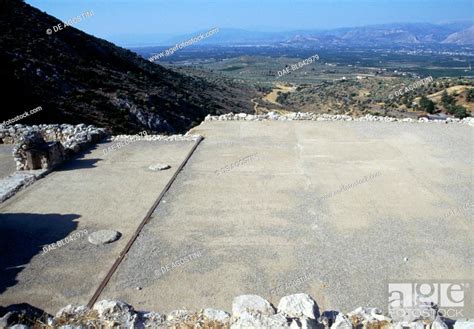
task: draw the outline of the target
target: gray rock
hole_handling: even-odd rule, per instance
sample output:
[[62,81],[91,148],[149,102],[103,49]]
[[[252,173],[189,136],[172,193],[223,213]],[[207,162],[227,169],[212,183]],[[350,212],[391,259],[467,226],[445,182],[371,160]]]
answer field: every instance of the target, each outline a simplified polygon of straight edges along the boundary
[[175,310],[171,312],[166,316],[167,324],[170,326],[184,322],[185,322],[195,313],[191,311],[187,310]]
[[121,301],[111,300],[103,300],[94,304],[93,308],[98,314],[101,320],[114,321],[124,326],[130,327],[133,326],[137,319],[137,315],[136,315],[132,306],[128,304]]
[[18,171],[11,175],[7,177],[0,179],[0,203],[6,200],[12,196],[21,189],[26,187],[30,185],[35,182],[37,178],[39,178],[43,175],[45,171],[41,170],[37,174],[29,172],[22,172]]
[[416,321],[409,324],[409,327],[413,329],[424,329],[425,327],[424,323],[420,320],[418,321]]
[[164,327],[166,321],[166,317],[163,315],[159,313],[155,312],[150,312],[143,314],[141,318],[143,326],[147,328],[159,328]]
[[315,301],[308,295],[303,293],[295,294],[283,297],[280,301],[278,305],[278,312],[283,314],[288,317],[293,318],[299,318],[304,316],[310,319],[315,319],[320,316],[317,313],[317,309]]
[[454,324],[453,328],[456,329],[474,329],[474,320],[469,320],[464,319],[460,320],[457,320]]
[[168,121],[165,120],[156,113],[144,111],[140,109],[133,105],[129,112],[131,118],[145,126],[154,131],[166,131],[173,132],[175,131],[173,127],[166,122]]
[[216,321],[225,324],[229,323],[230,319],[230,314],[224,311],[208,308],[203,310],[203,314],[208,320],[212,321]]
[[21,324],[17,324],[12,326],[9,328],[14,329],[28,329],[32,327],[25,325]]
[[403,323],[397,322],[395,323],[393,323],[392,326],[393,329],[404,329]]
[[341,314],[338,314],[334,323],[332,324],[331,329],[351,329],[353,328],[352,324],[347,317]]
[[428,329],[448,329],[448,326],[443,322],[439,316],[436,317],[436,318],[431,324]]
[[290,326],[290,329],[323,329],[324,327],[323,325],[318,323],[316,320],[308,319],[304,317],[303,318],[293,319]]
[[232,324],[230,326],[231,329],[245,329],[256,328],[260,329],[273,328],[289,328],[287,320],[282,314],[276,314],[268,316],[264,315],[260,313],[242,313],[240,317],[236,318],[233,318]]
[[57,312],[55,316],[55,319],[64,318],[77,318],[82,316],[86,314],[89,310],[86,306],[82,305],[78,306],[75,306],[70,304],[64,307]]
[[431,322],[435,320],[438,314],[437,310],[435,305],[432,305],[428,303],[425,303],[409,309],[397,308],[389,310],[389,313],[394,322],[399,322],[410,323],[419,320],[425,320]]
[[151,165],[150,164],[149,169],[153,171],[158,171],[165,170],[171,168],[171,166],[166,164],[162,164],[158,163],[158,164]]
[[391,322],[391,319],[388,317],[387,317],[384,315],[383,314],[382,310],[381,310],[377,308],[372,308],[368,310],[370,310],[370,314],[372,318],[373,319],[379,321],[384,321]]
[[240,295],[242,296],[235,297],[232,304],[232,317],[239,317],[246,313],[255,314],[260,314],[269,316],[275,314],[275,311],[271,304],[268,301],[257,295]]
[[121,235],[119,232],[112,230],[100,230],[89,234],[88,239],[89,242],[95,245],[98,245],[110,243],[115,241],[119,239]]
[[2,317],[0,317],[0,328],[5,328],[9,325],[10,325],[13,320],[14,316],[14,313],[12,312],[8,312]]

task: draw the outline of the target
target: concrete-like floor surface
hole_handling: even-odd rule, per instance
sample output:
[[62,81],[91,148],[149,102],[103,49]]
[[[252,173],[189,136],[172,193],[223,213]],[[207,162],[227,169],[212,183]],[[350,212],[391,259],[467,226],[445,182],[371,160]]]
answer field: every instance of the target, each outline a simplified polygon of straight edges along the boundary
[[369,122],[235,122],[207,122],[192,131],[206,137],[178,177],[129,253],[100,298],[120,298],[132,304],[138,309],[166,311],[183,307],[194,309],[209,307],[230,310],[233,297],[242,294],[258,294],[276,304],[281,296],[304,291],[314,297],[321,308],[348,311],[358,306],[372,305],[386,310],[388,303],[387,283],[392,282],[417,282],[421,280],[466,280],[472,278],[472,183],[473,153],[472,126],[456,125]]
[[[205,137],[156,210],[99,299],[118,298],[130,303],[137,309],[165,312],[178,308],[198,309],[209,307],[230,310],[233,297],[242,294],[258,294],[276,304],[281,296],[305,291],[315,298],[321,309],[351,310],[357,306],[371,305],[385,309],[388,303],[387,286],[388,282],[431,280],[464,280],[472,278],[472,208],[473,128],[465,125],[455,125],[367,122],[235,122],[207,122],[193,130]],[[0,305],[25,302],[52,312],[69,303],[86,303],[126,242],[192,145],[181,143],[132,143],[125,150],[103,157],[100,148],[71,164],[71,168],[51,174],[0,206],[0,248],[2,269],[8,264],[8,277],[0,279]],[[102,228],[115,229],[125,234],[118,242],[101,247],[91,246],[84,237],[42,256],[41,247],[83,229],[90,232]],[[151,173],[145,169],[153,162],[166,162],[174,167],[167,172]]]
[[13,146],[8,144],[0,144],[0,179],[9,176],[9,175],[14,173],[16,168],[14,159],[13,158],[12,154]]
[[[67,304],[86,304],[89,300],[155,200],[195,142],[134,142],[114,152],[103,154],[103,149],[115,142],[101,144],[82,157],[69,163],[35,183],[0,205],[0,306],[25,302],[54,313]],[[91,245],[84,236],[56,249],[43,254],[43,247],[85,230],[90,233],[102,229],[113,229],[122,233],[122,237],[114,243],[101,246]],[[172,169],[159,172],[150,171],[147,167],[156,163],[168,163]]]

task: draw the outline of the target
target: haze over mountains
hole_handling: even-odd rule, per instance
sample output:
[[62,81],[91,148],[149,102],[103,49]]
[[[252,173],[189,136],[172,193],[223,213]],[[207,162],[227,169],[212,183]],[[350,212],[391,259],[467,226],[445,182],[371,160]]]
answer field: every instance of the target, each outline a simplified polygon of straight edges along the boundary
[[[245,44],[250,45],[274,45],[331,46],[358,46],[415,45],[451,44],[456,45],[474,45],[474,22],[459,22],[442,24],[418,23],[372,25],[360,27],[351,27],[326,30],[299,30],[283,32],[263,32],[221,28],[219,33],[201,42],[202,44],[231,45]],[[201,30],[193,33],[170,38],[159,34],[153,35],[139,35],[131,38],[116,36],[115,41],[129,46],[162,45],[172,45],[183,41],[205,31]]]

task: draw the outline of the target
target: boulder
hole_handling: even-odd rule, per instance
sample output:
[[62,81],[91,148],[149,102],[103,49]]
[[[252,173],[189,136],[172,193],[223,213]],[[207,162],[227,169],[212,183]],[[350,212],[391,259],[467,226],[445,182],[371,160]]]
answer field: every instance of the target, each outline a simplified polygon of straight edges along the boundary
[[290,326],[290,329],[323,329],[324,327],[323,325],[314,320],[306,318],[302,317],[304,318],[293,319]]
[[315,302],[309,295],[302,293],[298,294],[295,294],[283,297],[280,301],[278,305],[278,312],[283,314],[287,317],[294,318],[298,318],[305,317],[314,320],[319,317],[317,306]]
[[116,322],[122,325],[122,326],[131,327],[133,326],[137,319],[137,315],[136,315],[132,306],[124,302],[115,300],[103,300],[98,302],[93,306],[93,310],[97,311],[98,315],[101,320],[112,321]]
[[111,230],[100,230],[89,234],[88,239],[89,242],[95,245],[100,245],[110,243],[115,241],[119,239],[121,235],[121,233],[117,231]]
[[160,328],[165,326],[166,321],[166,317],[163,315],[157,312],[149,312],[142,314],[140,319],[142,323],[142,326],[146,328]]
[[229,323],[230,319],[230,314],[224,311],[208,308],[207,308],[203,310],[203,315],[210,321],[216,321],[225,324]]
[[237,318],[242,316],[242,315],[247,313],[254,314],[260,314],[268,316],[275,314],[275,311],[273,307],[268,301],[257,295],[240,295],[242,296],[235,297],[232,304],[232,316]]
[[437,316],[435,320],[430,324],[432,325],[427,326],[427,329],[448,329],[448,326],[443,322],[439,316]]
[[340,313],[336,316],[335,322],[331,325],[331,329],[352,329],[353,327],[351,322],[347,317]]
[[270,316],[261,314],[253,313],[242,313],[240,317],[234,318],[230,326],[231,329],[243,329],[256,328],[260,329],[271,328],[289,328],[287,319],[281,314],[275,314]]
[[457,320],[454,324],[453,328],[456,329],[474,329],[474,320],[469,320],[464,319],[460,320]]

